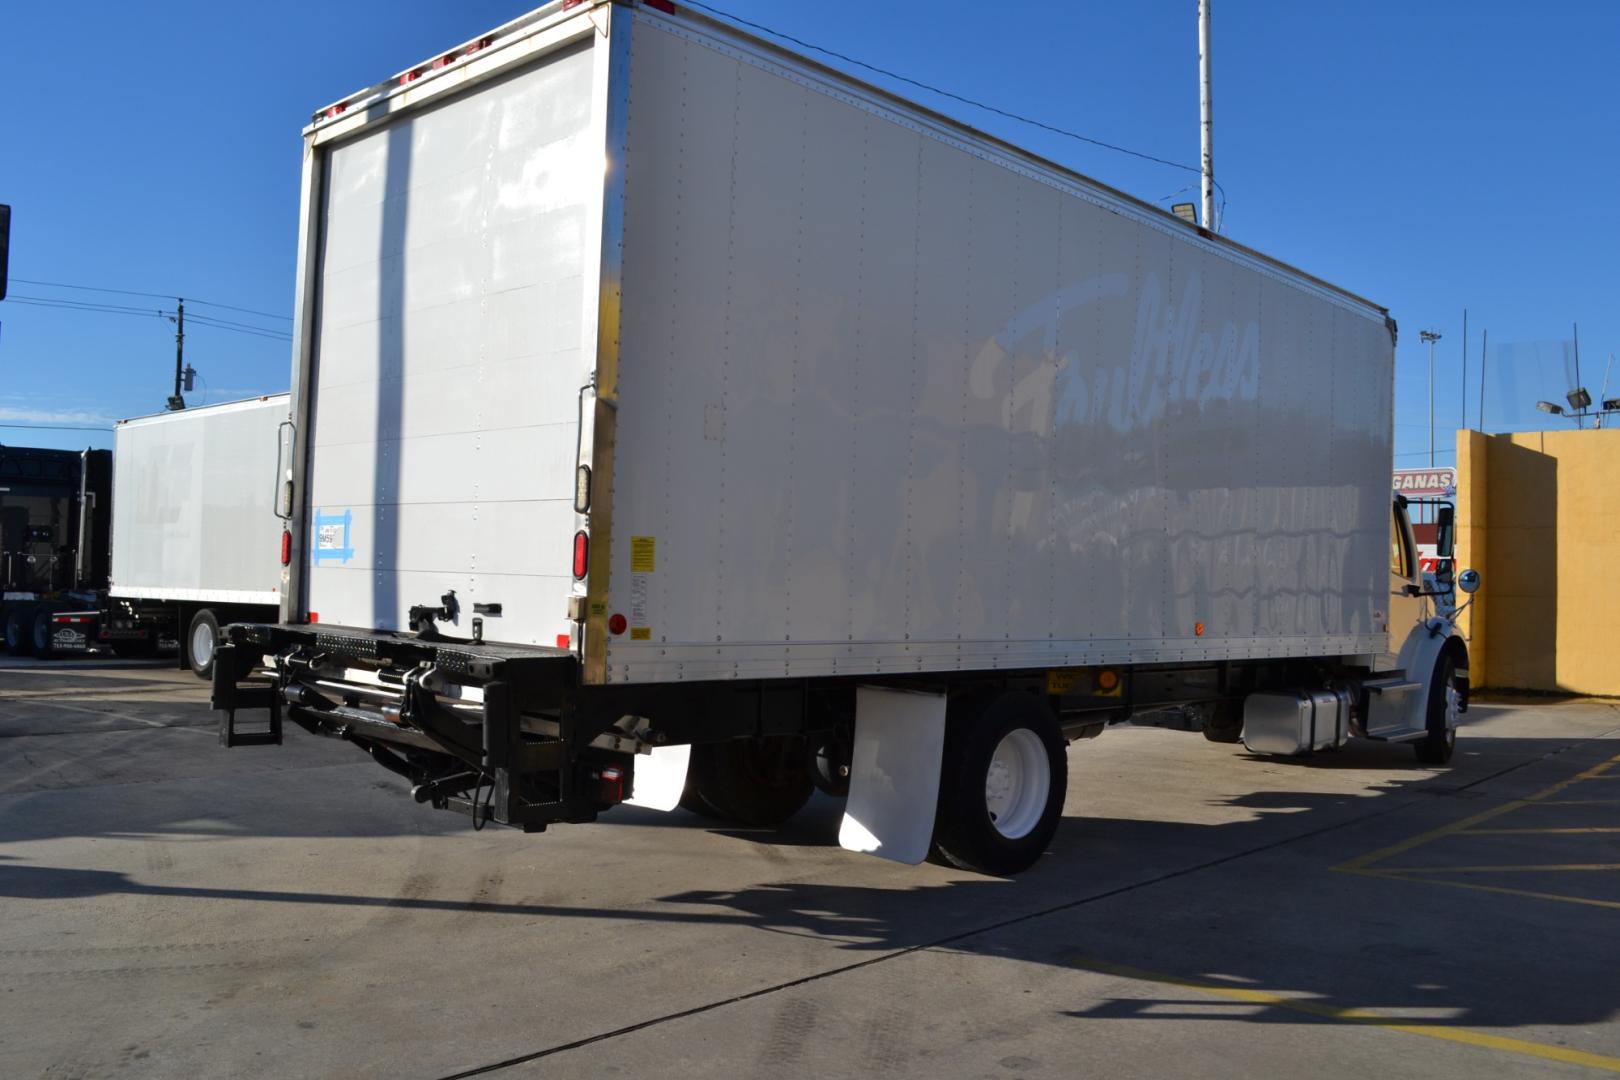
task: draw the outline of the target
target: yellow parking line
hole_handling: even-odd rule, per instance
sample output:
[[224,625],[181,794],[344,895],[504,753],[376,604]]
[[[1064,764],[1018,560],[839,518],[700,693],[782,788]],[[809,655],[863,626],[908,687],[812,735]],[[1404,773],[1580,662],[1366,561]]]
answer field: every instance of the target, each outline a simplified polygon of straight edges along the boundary
[[1589,826],[1582,829],[1469,829],[1465,836],[1572,836],[1578,832],[1620,832],[1620,826]]
[[[1620,754],[1610,759],[1521,799],[1512,800],[1484,812],[1426,832],[1350,860],[1332,869],[1344,872],[1358,872],[1384,860],[1450,835],[1467,831],[1473,826],[1506,814],[1529,805],[1591,805],[1584,801],[1567,801],[1547,802],[1548,798],[1584,781],[1601,775],[1620,760]],[[1615,802],[1620,800],[1596,800],[1601,803]]]
[[1401,866],[1380,868],[1378,873],[1395,874],[1421,874],[1551,872],[1580,872],[1620,870],[1620,863],[1603,863],[1599,864],[1547,864],[1420,867]]
[[1135,980],[1179,987],[1233,1000],[1275,1007],[1348,1023],[1367,1025],[1440,1040],[1620,1073],[1620,1059],[1563,1047],[1494,1035],[1443,1025],[1415,1024],[1366,1010],[1333,1007],[1314,1000],[1289,997],[1266,991],[1198,981],[1083,957],[1071,957],[1067,963],[1074,967]]
[[1342,871],[1361,876],[1392,879],[1531,898],[1604,908],[1614,910],[1620,910],[1620,902],[1572,896],[1453,880],[1435,879],[1410,876],[1391,870],[1363,870]]
[[1355,872],[1448,835],[1468,831],[1473,825],[1496,818],[1528,804],[1523,800],[1515,800],[1470,817],[1420,834],[1348,861],[1332,868],[1339,871]]

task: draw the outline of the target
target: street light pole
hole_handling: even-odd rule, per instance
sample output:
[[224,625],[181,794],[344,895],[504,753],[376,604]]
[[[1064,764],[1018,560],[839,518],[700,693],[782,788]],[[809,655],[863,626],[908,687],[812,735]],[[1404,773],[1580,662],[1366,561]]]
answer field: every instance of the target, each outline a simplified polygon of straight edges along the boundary
[[1216,232],[1213,151],[1213,121],[1210,0],[1198,0],[1199,28],[1201,129],[1201,176],[1203,227],[1211,232]]
[[1436,342],[1441,339],[1441,333],[1430,330],[1422,330],[1419,339],[1429,345],[1429,404],[1430,462],[1431,468],[1435,466],[1435,424],[1434,401],[1434,347]]

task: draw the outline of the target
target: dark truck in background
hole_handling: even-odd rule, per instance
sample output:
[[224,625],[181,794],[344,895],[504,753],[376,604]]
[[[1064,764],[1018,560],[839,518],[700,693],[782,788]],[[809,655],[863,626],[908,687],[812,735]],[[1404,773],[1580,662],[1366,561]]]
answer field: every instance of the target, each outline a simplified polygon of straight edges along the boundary
[[7,653],[45,657],[86,652],[99,645],[123,655],[151,655],[163,634],[174,637],[173,615],[168,609],[136,600],[111,601],[107,594],[110,553],[112,451],[88,449],[79,451],[0,446],[0,617]]

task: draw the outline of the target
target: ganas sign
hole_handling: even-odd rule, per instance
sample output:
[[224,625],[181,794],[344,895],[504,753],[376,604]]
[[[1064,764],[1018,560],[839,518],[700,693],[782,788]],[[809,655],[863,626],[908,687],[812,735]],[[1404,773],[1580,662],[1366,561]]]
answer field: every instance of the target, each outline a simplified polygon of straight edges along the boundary
[[1433,469],[1396,469],[1393,475],[1393,488],[1398,494],[1414,497],[1455,495],[1456,474],[1453,468]]

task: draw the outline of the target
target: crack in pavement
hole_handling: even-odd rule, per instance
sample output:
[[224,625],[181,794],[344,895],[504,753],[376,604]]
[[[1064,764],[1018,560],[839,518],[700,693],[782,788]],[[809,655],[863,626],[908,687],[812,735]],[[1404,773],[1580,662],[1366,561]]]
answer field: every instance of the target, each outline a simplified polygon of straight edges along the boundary
[[[1409,794],[1390,805],[1338,822],[1174,870],[1138,882],[1127,884],[867,959],[649,1019],[507,1059],[446,1074],[438,1080],[459,1080],[488,1074],[738,1004],[969,939],[1151,887],[1392,814],[1421,802],[1417,794]],[[1464,791],[1532,764],[1543,762],[1582,746],[1611,737],[1620,731],[1620,727],[1593,737],[1574,741],[1554,751],[1510,765],[1453,789],[1449,793]]]

